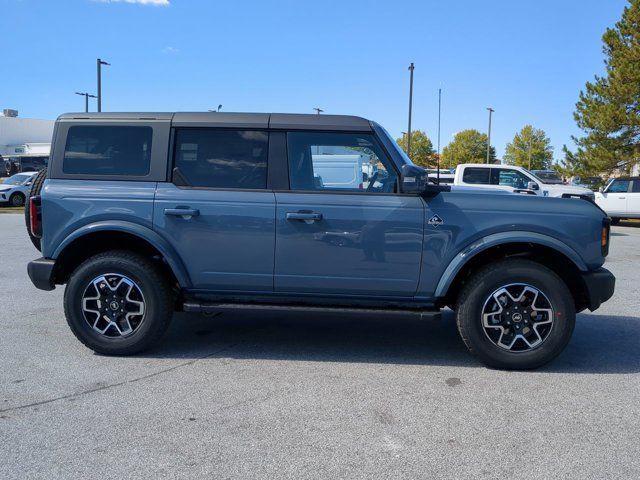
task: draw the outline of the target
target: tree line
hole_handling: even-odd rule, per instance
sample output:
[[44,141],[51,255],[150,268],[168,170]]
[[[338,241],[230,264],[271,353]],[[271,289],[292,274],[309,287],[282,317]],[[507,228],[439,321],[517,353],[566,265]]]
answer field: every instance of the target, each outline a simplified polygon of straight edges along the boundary
[[[629,0],[620,20],[613,27],[606,30],[602,38],[606,72],[603,76],[597,76],[579,93],[574,118],[583,135],[572,137],[576,149],[563,146],[564,157],[557,163],[553,162],[554,151],[549,139],[543,130],[527,125],[522,128],[506,146],[503,159],[506,163],[532,169],[545,169],[554,168],[566,176],[608,176],[629,173],[633,166],[640,161],[640,0]],[[461,163],[486,163],[488,136],[474,129],[459,131],[450,143],[443,149],[440,160],[441,167],[454,167]],[[411,157],[414,163],[426,167],[435,167],[438,160],[431,141],[424,131],[412,131]],[[406,151],[406,134],[396,142]],[[495,148],[490,148],[490,161],[495,161]]]

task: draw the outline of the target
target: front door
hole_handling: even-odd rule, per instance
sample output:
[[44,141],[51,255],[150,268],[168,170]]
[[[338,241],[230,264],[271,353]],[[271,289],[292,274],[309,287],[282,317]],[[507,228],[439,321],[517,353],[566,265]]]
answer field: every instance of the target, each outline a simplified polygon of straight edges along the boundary
[[627,204],[629,188],[631,182],[627,179],[619,179],[613,181],[608,187],[605,193],[602,194],[605,208],[604,209],[610,216],[623,215],[627,213]]
[[158,183],[154,212],[154,229],[170,242],[184,262],[196,290],[272,293],[273,289],[273,277],[275,226],[275,197],[273,192],[267,189],[267,161],[268,133],[263,131],[204,128],[178,128],[175,133],[173,183]]
[[[274,288],[279,293],[412,297],[417,289],[421,263],[425,206],[421,197],[397,194],[398,174],[389,159],[371,134],[341,133],[294,132],[287,134],[290,192],[276,192],[276,242]],[[357,178],[338,172],[353,172],[355,167]]]

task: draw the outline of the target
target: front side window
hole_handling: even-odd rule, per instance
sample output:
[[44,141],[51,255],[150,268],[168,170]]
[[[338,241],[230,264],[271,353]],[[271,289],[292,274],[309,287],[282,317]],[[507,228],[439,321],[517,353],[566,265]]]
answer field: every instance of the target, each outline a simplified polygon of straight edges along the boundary
[[628,192],[630,180],[615,180],[610,186],[607,191],[607,193],[624,193]]
[[68,131],[63,162],[63,172],[67,174],[142,176],[148,175],[150,168],[152,139],[153,129],[147,126],[71,126]]
[[523,189],[527,188],[527,185],[530,180],[527,176],[516,170],[496,168],[491,168],[491,184],[496,185],[507,186],[518,189]]
[[635,193],[640,193],[640,179],[637,179],[633,181],[632,192]]
[[290,185],[292,190],[310,190],[378,193],[395,193],[397,184],[397,174],[390,160],[371,134],[341,133],[292,132],[287,135]]
[[489,168],[473,167],[469,167],[464,169],[463,176],[463,182],[469,184],[489,184],[490,170]]
[[190,128],[188,129],[178,129],[176,135],[174,181],[178,177],[189,186],[198,187],[237,189],[265,189],[267,185],[268,134],[262,131],[244,130],[232,130],[208,128]]

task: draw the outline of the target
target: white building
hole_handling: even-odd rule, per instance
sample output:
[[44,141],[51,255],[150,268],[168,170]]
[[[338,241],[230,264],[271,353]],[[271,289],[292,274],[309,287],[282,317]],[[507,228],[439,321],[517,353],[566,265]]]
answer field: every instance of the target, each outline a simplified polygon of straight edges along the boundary
[[[5,160],[19,164],[23,159],[30,164],[35,161],[39,166],[49,157],[54,125],[54,120],[48,120],[25,118],[18,118],[17,111],[5,110],[4,115],[0,115],[0,156]],[[0,162],[0,176],[5,169],[9,172],[8,163]]]

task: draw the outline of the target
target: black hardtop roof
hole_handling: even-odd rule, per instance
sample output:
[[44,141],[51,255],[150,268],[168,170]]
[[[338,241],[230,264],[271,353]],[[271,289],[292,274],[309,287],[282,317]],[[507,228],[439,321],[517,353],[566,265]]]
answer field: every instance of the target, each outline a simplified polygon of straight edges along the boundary
[[60,115],[57,119],[62,121],[85,120],[115,120],[170,120],[174,126],[208,126],[253,128],[333,130],[368,131],[372,129],[370,121],[361,117],[346,115],[331,115],[276,113],[249,113],[227,112],[178,112],[174,113],[164,112],[92,112],[88,113],[68,113]]

